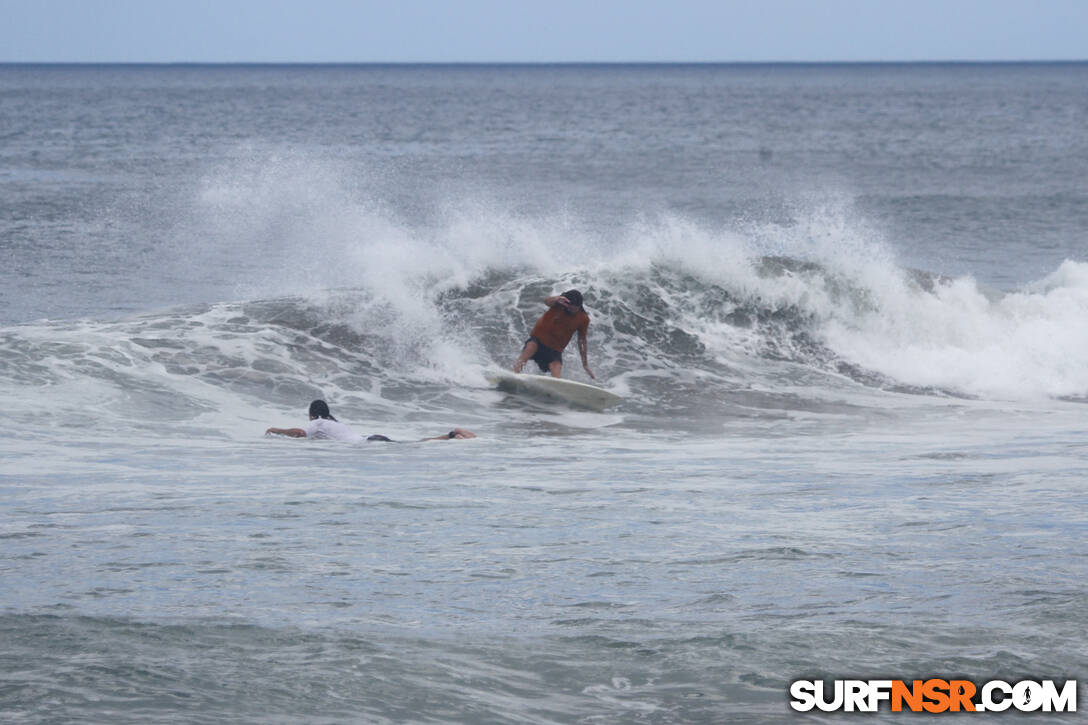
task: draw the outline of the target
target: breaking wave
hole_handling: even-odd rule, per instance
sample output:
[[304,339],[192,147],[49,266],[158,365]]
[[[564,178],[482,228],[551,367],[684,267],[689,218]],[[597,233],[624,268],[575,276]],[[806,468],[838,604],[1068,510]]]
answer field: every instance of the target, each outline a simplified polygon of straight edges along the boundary
[[[172,265],[177,276],[221,276],[231,301],[183,307],[117,321],[89,320],[24,324],[0,330],[0,381],[28,417],[45,405],[66,410],[65,420],[168,421],[214,431],[268,418],[268,406],[295,410],[321,395],[372,419],[412,421],[446,411],[485,418],[496,406],[483,380],[487,370],[510,365],[548,294],[574,286],[584,290],[591,319],[591,363],[602,384],[625,394],[627,415],[684,420],[831,410],[846,404],[880,405],[889,393],[1011,400],[1088,397],[1088,263],[1069,261],[1035,284],[1010,292],[984,288],[969,277],[950,278],[906,268],[844,201],[831,199],[796,208],[785,219],[714,228],[675,216],[641,220],[615,232],[596,229],[562,213],[521,215],[462,199],[429,207],[426,223],[407,220],[369,195],[346,191],[311,168],[287,165],[271,175],[253,172],[209,177],[199,191]],[[566,371],[579,379],[576,356],[568,355]]]

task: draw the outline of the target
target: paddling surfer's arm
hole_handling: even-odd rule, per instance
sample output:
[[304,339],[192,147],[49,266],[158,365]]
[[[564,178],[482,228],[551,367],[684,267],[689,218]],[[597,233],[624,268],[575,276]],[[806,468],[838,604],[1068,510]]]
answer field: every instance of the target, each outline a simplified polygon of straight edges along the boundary
[[595,376],[588,366],[588,352],[587,333],[585,328],[579,328],[578,333],[578,348],[584,370],[588,374],[590,378],[596,380]]
[[265,435],[279,435],[298,438],[307,438],[305,430],[298,428],[283,429],[279,428],[271,427],[266,430]]
[[455,440],[477,438],[476,434],[463,428],[458,427],[443,435],[429,438],[422,439],[422,441]]

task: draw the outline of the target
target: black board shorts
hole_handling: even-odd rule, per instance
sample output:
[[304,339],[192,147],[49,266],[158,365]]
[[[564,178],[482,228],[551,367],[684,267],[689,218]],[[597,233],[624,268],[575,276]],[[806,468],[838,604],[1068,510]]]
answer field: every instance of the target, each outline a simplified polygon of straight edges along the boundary
[[542,344],[538,338],[532,336],[525,342],[525,347],[531,342],[537,342],[537,350],[531,359],[536,362],[542,372],[549,372],[549,365],[553,362],[558,362],[562,365],[562,351],[557,351]]

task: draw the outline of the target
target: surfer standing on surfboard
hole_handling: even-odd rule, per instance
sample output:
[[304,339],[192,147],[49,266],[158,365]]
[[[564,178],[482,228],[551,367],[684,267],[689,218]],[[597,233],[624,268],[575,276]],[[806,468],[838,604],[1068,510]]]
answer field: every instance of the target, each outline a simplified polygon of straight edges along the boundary
[[542,372],[549,372],[554,378],[561,378],[562,368],[562,353],[576,330],[578,334],[578,347],[583,367],[591,379],[596,378],[588,366],[587,332],[590,319],[583,306],[583,298],[580,290],[572,289],[559,295],[547,297],[543,302],[550,307],[536,322],[519,356],[513,365],[513,371],[520,373],[528,359],[534,360]]

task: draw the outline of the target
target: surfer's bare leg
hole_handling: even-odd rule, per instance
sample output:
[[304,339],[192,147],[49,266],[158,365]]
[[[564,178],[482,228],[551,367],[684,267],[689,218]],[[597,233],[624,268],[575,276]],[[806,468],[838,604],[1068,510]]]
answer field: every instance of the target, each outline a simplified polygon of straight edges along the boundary
[[534,340],[529,340],[525,345],[521,353],[513,365],[512,370],[517,373],[521,372],[526,362],[535,355],[538,349],[538,343]]
[[562,366],[562,362],[556,360],[549,363],[549,371],[552,376],[556,378],[561,378]]

